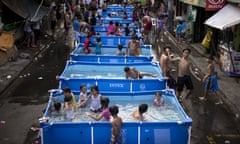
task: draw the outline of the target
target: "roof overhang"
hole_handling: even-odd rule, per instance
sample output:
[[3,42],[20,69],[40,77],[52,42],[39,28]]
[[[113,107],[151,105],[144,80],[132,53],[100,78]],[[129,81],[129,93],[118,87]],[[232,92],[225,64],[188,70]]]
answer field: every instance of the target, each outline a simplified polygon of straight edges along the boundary
[[46,7],[41,6],[33,1],[31,0],[2,0],[3,3],[14,12],[20,16],[24,18],[34,22],[39,20],[48,13],[50,9]]
[[228,4],[225,6],[216,13],[213,16],[206,20],[204,24],[209,25],[207,26],[213,27],[218,29],[223,30],[230,27],[240,23],[240,8],[232,4]]

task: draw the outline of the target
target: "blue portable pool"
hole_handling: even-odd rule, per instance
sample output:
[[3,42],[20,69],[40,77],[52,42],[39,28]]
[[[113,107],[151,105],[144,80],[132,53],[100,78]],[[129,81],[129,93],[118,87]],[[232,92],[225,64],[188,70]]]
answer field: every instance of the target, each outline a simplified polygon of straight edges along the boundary
[[[113,36],[101,35],[101,41],[103,46],[118,46],[116,45],[121,44],[125,47],[126,47],[130,39],[131,41],[132,37],[133,36]],[[80,43],[84,43],[84,42],[87,37],[86,35],[82,35],[81,37],[80,35]],[[92,45],[98,36],[95,35],[91,37],[91,39]],[[91,47],[91,44],[90,45]]]
[[[112,17],[121,18],[123,16],[124,12],[122,11],[119,12],[118,10],[118,12],[114,11],[106,11],[102,12],[102,17],[104,18],[108,16],[109,13],[111,16]],[[126,11],[126,12],[129,18],[130,17],[132,16],[132,11]]]
[[[102,36],[102,32],[105,32],[106,34],[107,30],[107,25],[103,26],[100,26],[98,25],[93,27],[95,31],[96,32],[100,32]],[[131,30],[135,30],[139,28],[136,26],[131,26],[133,25],[129,26],[130,31]],[[125,32],[125,27],[127,26],[122,26],[123,32]]]
[[[185,113],[178,101],[174,93],[174,91],[169,89],[170,90],[160,90],[165,101],[165,106],[156,108],[151,104],[154,98],[155,92],[132,94],[131,93],[124,95],[118,94],[102,95],[110,98],[110,105],[118,105],[119,109],[119,115],[123,120],[123,124],[121,129],[122,137],[122,144],[186,144],[190,142],[192,119]],[[54,99],[62,102],[63,98],[61,91],[51,94],[43,119],[48,119],[48,122],[39,121],[42,129],[42,143],[47,144],[108,144],[111,137],[111,122],[96,121],[87,117],[85,112],[89,110],[89,105],[85,108],[77,110],[75,113],[75,117],[72,121],[64,119],[64,112],[60,115],[55,115],[50,112],[50,108]],[[149,105],[148,111],[144,115],[146,121],[139,121],[131,119],[129,121],[126,117],[131,116],[131,114],[137,107],[140,103],[145,103]],[[74,93],[77,100],[79,93]],[[101,94],[101,89],[99,89]]]
[[133,22],[132,19],[132,18],[127,19],[117,18],[112,18],[110,19],[104,19],[103,22],[106,26],[107,23],[108,25],[111,20],[113,23],[119,22],[117,23],[121,24],[127,24],[127,23],[131,24]]
[[[90,47],[91,51],[91,54],[84,54],[83,50],[83,46],[80,44],[71,52],[70,57],[71,55],[71,60],[76,61],[97,62],[95,63],[132,63],[147,62],[152,61],[153,57],[152,46],[150,45],[145,45],[141,46],[140,53],[140,55],[138,56],[131,56],[125,57],[124,55],[122,56],[116,56],[117,48],[117,46],[105,46],[100,49],[102,49],[102,53],[100,55],[96,55],[95,48],[96,47]],[[127,47],[123,47],[122,51],[125,55],[126,48]]]
[[107,7],[107,11],[114,11],[115,12],[120,11],[124,11],[125,10],[127,12],[132,12],[134,8],[134,6],[126,6],[124,7],[120,5],[110,5],[108,6]]
[[[120,91],[122,93],[137,93],[141,91],[150,91],[157,90],[161,87],[166,88],[166,80],[162,76],[162,72],[158,63],[157,62],[141,63],[131,63],[127,64],[121,63],[92,63],[86,62],[68,61],[64,70],[58,78],[59,82],[59,86],[61,89],[65,87],[70,87],[74,91],[79,91],[79,86],[84,83],[90,86],[94,84],[101,86],[102,91],[111,93],[115,91],[115,89]],[[133,67],[140,71],[154,74],[157,77],[149,77],[145,76],[140,80],[127,80],[125,77],[124,67],[126,66]]]

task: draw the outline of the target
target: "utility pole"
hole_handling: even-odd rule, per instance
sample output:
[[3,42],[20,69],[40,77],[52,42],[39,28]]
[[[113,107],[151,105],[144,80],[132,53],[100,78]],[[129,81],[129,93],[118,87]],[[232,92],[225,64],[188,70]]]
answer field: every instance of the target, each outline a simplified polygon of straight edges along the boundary
[[173,7],[174,3],[173,0],[168,0],[168,31],[172,34],[174,34],[174,21],[173,23],[174,15],[174,11]]

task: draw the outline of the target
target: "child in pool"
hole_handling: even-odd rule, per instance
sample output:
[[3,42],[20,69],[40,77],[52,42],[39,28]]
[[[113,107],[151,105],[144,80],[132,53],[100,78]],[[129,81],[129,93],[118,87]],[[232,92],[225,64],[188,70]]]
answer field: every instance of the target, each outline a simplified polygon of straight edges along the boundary
[[123,47],[120,43],[118,46],[118,49],[116,53],[117,56],[124,56],[125,54],[122,50]]
[[91,87],[91,95],[83,102],[81,103],[85,104],[83,103],[87,103],[87,101],[91,99],[90,110],[92,112],[96,113],[101,111],[101,105],[100,101],[102,97],[100,93],[99,95],[99,91],[98,86],[94,85]]
[[52,114],[53,113],[60,113],[62,105],[61,103],[54,99],[53,100],[53,105],[52,105],[50,110]]
[[88,96],[87,88],[85,84],[82,84],[80,87],[80,92],[78,104],[78,108],[85,108],[86,107],[86,103],[83,101],[87,100]]
[[72,104],[74,108],[75,112],[77,109],[77,104],[74,94],[72,93],[70,88],[67,87],[63,89],[64,94],[64,98],[68,97],[72,97]]
[[108,104],[109,106],[109,99],[107,97],[103,97],[101,98],[101,102],[102,112],[98,114],[96,114],[91,112],[87,112],[87,115],[97,121],[101,120],[104,121],[110,121],[110,114]]
[[136,120],[143,121],[144,119],[143,115],[146,111],[147,113],[148,107],[148,105],[146,104],[141,104],[140,106],[139,104],[138,110],[136,110],[132,113],[132,117]]
[[164,99],[162,98],[162,94],[160,92],[156,92],[155,98],[153,102],[153,105],[157,107],[164,106]]
[[121,117],[118,116],[118,112],[119,112],[118,106],[111,106],[109,109],[110,113],[112,117],[111,124],[112,122],[112,133],[111,137],[110,144],[118,144],[122,143],[122,135],[121,133],[122,121]]
[[94,43],[96,51],[95,49],[96,56],[97,55],[101,54],[101,50],[102,46],[101,38],[99,37],[97,37],[95,42]]
[[64,109],[66,114],[66,118],[70,120],[73,120],[75,116],[74,112],[74,108],[72,102],[72,97],[65,97],[64,100]]
[[91,53],[91,49],[89,47],[91,43],[91,37],[92,36],[88,35],[84,42],[84,53],[87,54]]

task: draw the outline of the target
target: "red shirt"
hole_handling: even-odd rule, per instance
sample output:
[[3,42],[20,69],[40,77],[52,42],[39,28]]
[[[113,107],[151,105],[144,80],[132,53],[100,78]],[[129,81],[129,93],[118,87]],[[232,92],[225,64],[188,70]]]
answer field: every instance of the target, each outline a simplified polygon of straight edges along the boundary
[[90,39],[88,37],[84,42],[84,53],[91,53],[91,50],[89,49]]
[[96,35],[96,32],[94,31],[89,31],[89,35],[91,36]]
[[149,21],[147,21],[144,27],[144,30],[146,30],[150,31],[152,26],[152,23],[150,19]]

